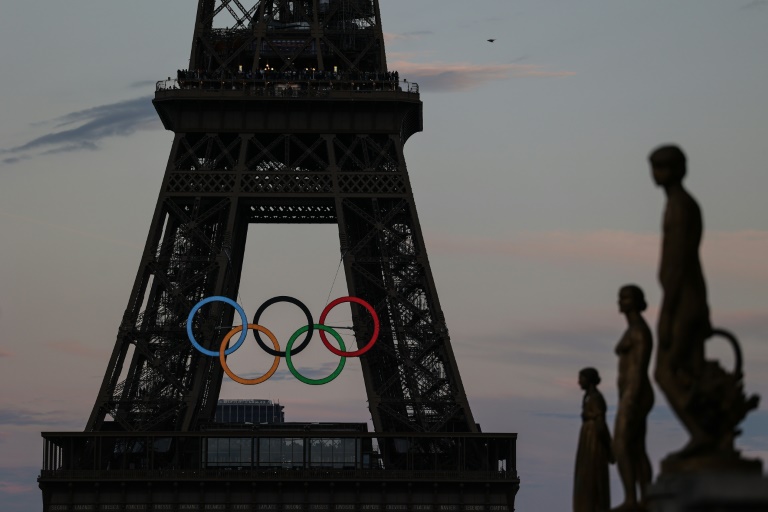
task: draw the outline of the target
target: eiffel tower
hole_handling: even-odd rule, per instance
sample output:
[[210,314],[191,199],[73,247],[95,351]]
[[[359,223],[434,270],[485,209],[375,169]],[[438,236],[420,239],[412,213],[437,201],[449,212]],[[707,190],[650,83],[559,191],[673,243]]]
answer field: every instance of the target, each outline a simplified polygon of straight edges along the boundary
[[[512,511],[519,480],[515,468],[515,434],[483,434],[474,420],[462,384],[430,268],[403,155],[404,142],[422,128],[422,105],[417,85],[388,70],[378,0],[257,0],[252,6],[242,0],[199,0],[188,69],[178,70],[176,78],[158,82],[154,104],[164,126],[174,137],[149,235],[103,382],[84,433],[45,433],[44,464],[39,481],[45,512],[57,510],[486,510]],[[237,299],[248,225],[252,223],[336,223],[348,291],[372,305],[381,321],[377,344],[360,359],[374,433],[359,425],[304,425],[295,432],[289,428],[216,430],[212,423],[224,373],[218,359],[201,353],[190,344],[186,329],[188,314],[200,300],[214,295]],[[233,325],[235,310],[222,302],[213,302],[200,309],[194,328],[209,349],[217,350],[225,333],[215,326]],[[315,446],[347,447],[344,467],[315,464]],[[372,335],[371,315],[352,304],[355,338],[361,348]],[[281,445],[280,465],[264,457],[264,447]],[[292,445],[289,465],[283,452]]]

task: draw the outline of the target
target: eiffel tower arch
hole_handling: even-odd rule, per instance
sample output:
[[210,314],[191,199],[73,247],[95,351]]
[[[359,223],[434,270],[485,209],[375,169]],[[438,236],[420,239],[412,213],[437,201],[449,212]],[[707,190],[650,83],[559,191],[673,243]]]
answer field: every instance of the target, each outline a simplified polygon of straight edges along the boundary
[[[84,434],[45,434],[45,458],[40,480],[46,510],[67,510],[79,503],[139,507],[216,505],[232,510],[307,508],[313,505],[374,506],[387,480],[400,498],[391,505],[414,511],[417,501],[436,511],[439,504],[471,510],[511,510],[519,481],[514,466],[514,434],[483,435],[474,420],[462,384],[432,276],[403,155],[403,144],[422,127],[422,105],[417,85],[388,70],[378,0],[222,0],[199,0],[189,64],[172,79],[158,82],[154,104],[164,126],[175,134],[143,255],[105,375]],[[210,473],[211,426],[224,374],[218,359],[197,351],[188,340],[186,326],[189,313],[200,300],[216,295],[237,299],[248,225],[254,223],[336,223],[348,291],[372,305],[381,321],[378,342],[360,360],[375,435],[356,428],[333,438],[350,440],[359,456],[368,450],[367,467],[356,457],[352,465],[357,471],[379,471],[351,495],[308,495],[319,475],[304,480],[305,495],[290,497],[237,489],[236,496],[203,497],[219,476]],[[225,332],[218,326],[234,324],[235,310],[222,302],[212,302],[194,316],[194,329],[209,350],[217,351]],[[270,478],[254,460],[264,438],[286,440],[286,431],[216,435],[214,445],[226,437],[254,448],[238,465],[250,462],[249,473],[238,473],[252,482]],[[414,476],[420,469],[461,471],[461,491],[443,504],[435,489],[450,482]],[[97,491],[81,489],[82,499],[65,496],[60,468],[87,473]],[[149,470],[139,478],[143,483],[118,497],[109,470]],[[372,337],[371,315],[352,304],[354,334],[360,348]],[[201,476],[179,491],[179,474],[174,474],[175,494],[157,489],[169,483],[155,473],[187,469]],[[313,438],[301,437],[303,447],[323,438],[318,432]],[[411,472],[393,481],[394,470]],[[462,480],[484,475],[471,486]],[[328,476],[331,483],[349,475]]]

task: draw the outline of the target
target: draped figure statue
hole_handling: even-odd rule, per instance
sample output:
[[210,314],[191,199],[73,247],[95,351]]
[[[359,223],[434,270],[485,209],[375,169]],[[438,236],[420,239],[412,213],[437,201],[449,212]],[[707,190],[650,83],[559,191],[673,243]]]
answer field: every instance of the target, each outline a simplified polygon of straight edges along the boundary
[[584,368],[579,373],[578,379],[579,385],[585,392],[582,403],[582,424],[580,432],[576,458],[573,495],[573,512],[608,512],[610,505],[610,490],[608,472],[608,465],[614,462],[609,431],[606,422],[606,402],[597,387],[601,380],[598,371],[593,368]]

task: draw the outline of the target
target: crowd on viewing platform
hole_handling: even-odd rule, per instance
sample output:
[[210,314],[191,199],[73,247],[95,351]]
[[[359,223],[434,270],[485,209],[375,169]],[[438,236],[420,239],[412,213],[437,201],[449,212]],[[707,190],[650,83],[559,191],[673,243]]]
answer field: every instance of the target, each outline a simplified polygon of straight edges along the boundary
[[220,71],[211,72],[204,70],[177,70],[177,80],[180,82],[202,80],[254,79],[259,80],[330,80],[353,81],[378,81],[399,82],[399,75],[397,71],[388,72],[350,71],[344,72],[319,70],[307,68],[299,70],[278,71],[268,66],[266,68],[255,71],[239,71],[235,73]]
[[419,93],[418,84],[400,79],[397,71],[380,73],[357,71],[351,72],[323,71],[314,69],[279,71],[268,68],[255,71],[239,72],[235,73],[182,70],[177,70],[177,78],[169,78],[157,82],[156,90],[240,90],[262,96],[284,96],[288,97],[328,95],[332,91],[377,92],[397,91],[411,93]]

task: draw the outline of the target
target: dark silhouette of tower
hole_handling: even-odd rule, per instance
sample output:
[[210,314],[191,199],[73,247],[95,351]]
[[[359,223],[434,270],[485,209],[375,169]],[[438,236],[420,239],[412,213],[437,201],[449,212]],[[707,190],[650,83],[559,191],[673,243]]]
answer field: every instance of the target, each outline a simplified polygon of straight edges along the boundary
[[[472,416],[459,375],[430,269],[403,156],[403,144],[422,127],[422,106],[417,86],[387,69],[378,0],[261,0],[250,6],[241,0],[199,0],[189,65],[170,80],[158,82],[154,105],[165,127],[175,134],[162,186],[139,269],[101,388],[84,434],[46,434],[46,456],[40,480],[46,510],[83,503],[147,506],[216,505],[239,511],[257,502],[281,508],[325,503],[360,506],[378,501],[367,487],[391,481],[387,496],[409,510],[432,495],[435,504],[512,508],[518,481],[514,466],[514,434],[481,434]],[[373,304],[381,322],[379,341],[360,359],[375,435],[356,425],[326,438],[305,425],[303,436],[286,437],[287,427],[272,432],[209,434],[224,373],[218,359],[199,353],[189,342],[185,327],[190,309],[203,298],[216,295],[236,298],[249,223],[337,223],[348,292]],[[308,469],[314,439],[342,439],[333,446],[355,445],[351,465],[337,470],[375,471],[353,497],[341,493],[287,498],[242,491],[201,491],[219,478],[210,471],[227,465],[211,464],[213,450],[222,455],[221,439],[243,446],[248,437],[251,456],[230,461],[243,481],[282,480],[262,472],[263,439],[302,439],[302,464],[292,455],[291,466]],[[194,327],[209,349],[217,350],[225,331],[219,327],[233,325],[234,309],[217,301],[203,307]],[[457,471],[448,502],[437,498],[438,478],[413,476],[421,471]],[[352,318],[359,347],[371,336],[370,315],[353,305]],[[152,489],[116,487],[112,477],[119,468]],[[64,470],[88,477],[97,490],[83,488],[78,499]],[[317,481],[344,481],[350,474],[305,479],[305,491]],[[176,491],[158,490],[173,481]]]

